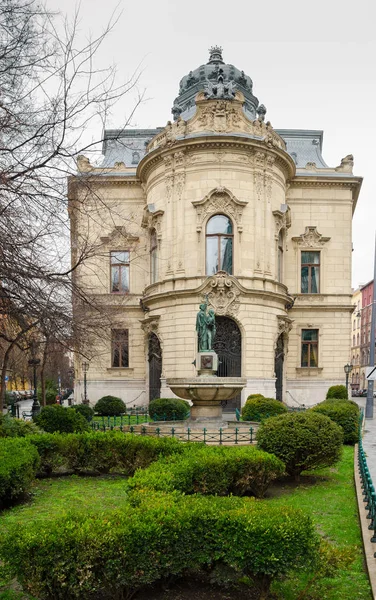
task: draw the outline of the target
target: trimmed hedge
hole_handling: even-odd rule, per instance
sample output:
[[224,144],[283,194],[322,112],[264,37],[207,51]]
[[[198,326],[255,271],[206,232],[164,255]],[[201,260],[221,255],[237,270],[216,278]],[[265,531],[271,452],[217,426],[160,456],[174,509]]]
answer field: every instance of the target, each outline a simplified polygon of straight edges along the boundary
[[242,409],[242,419],[246,421],[262,421],[267,418],[281,414],[287,413],[287,408],[278,400],[271,398],[266,398],[260,395],[253,395],[253,397],[249,397]]
[[341,385],[330,386],[327,392],[326,399],[334,398],[335,399],[348,399],[348,392],[346,387],[347,386]]
[[328,417],[311,411],[297,413],[289,413],[268,419],[260,427],[256,435],[259,447],[267,452],[273,453],[285,463],[287,473],[298,479],[302,471],[319,467],[331,466],[337,462],[341,457],[343,438],[343,430]]
[[127,510],[108,512],[104,514],[71,514],[46,523],[31,523],[24,528],[15,527],[1,539],[0,555],[25,590],[34,596],[48,600],[78,599],[87,600],[100,596],[122,598],[131,597],[137,590],[160,579],[182,574],[188,569],[204,568],[208,571],[217,565],[224,565],[236,570],[239,576],[251,577],[266,590],[272,579],[313,561],[317,557],[318,537],[311,519],[299,510],[234,498],[217,498],[191,497],[174,494],[152,494],[148,492],[133,499]]
[[342,428],[344,436],[344,443],[352,445],[358,442],[359,436],[359,406],[354,402],[346,400],[340,400],[330,399],[319,404],[311,409],[313,411],[324,415],[328,417]]
[[181,399],[169,398],[160,398],[151,401],[149,405],[149,411],[150,417],[154,420],[183,420],[187,418],[191,407],[187,401]]
[[264,395],[262,394],[256,393],[258,394],[250,394],[247,398],[247,400],[250,400],[256,398],[264,398]]
[[275,456],[251,447],[205,447],[203,448],[191,448],[182,455],[174,455],[159,460],[147,469],[138,471],[130,482],[130,486],[136,488],[151,488],[158,491],[169,492],[176,490],[186,494],[192,494],[196,493],[222,496],[232,494],[239,496],[251,494],[262,498],[272,480],[284,473],[284,464]]
[[7,506],[21,497],[29,491],[39,465],[39,457],[36,448],[30,444],[29,439],[17,438],[9,438],[2,440],[0,446],[0,508]]
[[39,475],[46,476],[53,474],[63,474],[68,472],[101,474],[116,473],[132,476],[138,468],[145,468],[160,457],[175,453],[182,453],[186,446],[175,439],[165,438],[144,437],[113,431],[111,432],[95,432],[79,434],[44,434],[30,437],[30,441],[37,449],[41,459]]
[[60,432],[61,433],[70,433],[87,431],[89,427],[87,420],[80,414],[70,408],[64,407],[58,404],[44,407],[38,415],[34,419],[35,423],[45,431],[48,433]]
[[94,408],[95,413],[101,416],[119,416],[122,414],[126,413],[126,406],[124,402],[120,398],[108,395],[99,399]]

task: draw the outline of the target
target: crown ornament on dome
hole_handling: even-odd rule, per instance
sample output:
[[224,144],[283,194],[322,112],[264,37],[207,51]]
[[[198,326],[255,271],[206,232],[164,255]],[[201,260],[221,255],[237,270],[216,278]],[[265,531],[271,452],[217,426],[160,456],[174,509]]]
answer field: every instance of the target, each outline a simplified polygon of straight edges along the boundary
[[219,46],[212,46],[209,50],[209,60],[207,64],[224,64],[223,58],[222,55],[223,48]]

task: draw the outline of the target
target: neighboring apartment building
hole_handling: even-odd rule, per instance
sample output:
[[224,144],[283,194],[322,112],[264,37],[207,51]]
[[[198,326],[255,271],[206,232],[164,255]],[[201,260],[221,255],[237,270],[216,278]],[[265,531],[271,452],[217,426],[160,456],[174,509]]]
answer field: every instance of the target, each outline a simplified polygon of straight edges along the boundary
[[[322,156],[323,131],[275,129],[265,119],[266,109],[253,94],[253,80],[233,65],[224,63],[220,47],[211,48],[209,61],[182,78],[172,112],[175,120],[163,129],[105,131],[103,165],[94,168],[86,157],[78,157],[78,174],[69,181],[69,193],[73,258],[87,235],[99,251],[77,270],[76,280],[107,306],[116,322],[102,342],[86,351],[92,356],[86,382],[91,403],[107,393],[120,396],[129,404],[146,404],[151,398],[173,396],[167,384],[168,378],[195,375],[194,361],[197,350],[195,323],[199,304],[206,298],[217,315],[217,332],[214,347],[220,358],[219,376],[245,376],[248,384],[231,406],[240,406],[249,394],[258,392],[293,404],[313,404],[323,399],[329,385],[344,383],[343,366],[349,361],[352,306],[351,285],[351,224],[362,180],[353,174],[353,156],[346,156],[336,168],[327,167]],[[76,396],[82,397],[84,384],[80,362],[76,362]]]
[[361,320],[360,343],[360,361],[361,365],[360,372],[360,388],[362,389],[367,388],[366,371],[366,367],[369,366],[370,344],[371,325],[372,313],[373,291],[373,280],[372,280],[360,288],[362,296],[361,309]]
[[362,298],[362,293],[361,288],[359,288],[353,292],[352,303],[354,308],[351,320],[351,363],[353,367],[350,378],[351,390],[356,390],[363,389],[362,383],[361,360],[361,320]]

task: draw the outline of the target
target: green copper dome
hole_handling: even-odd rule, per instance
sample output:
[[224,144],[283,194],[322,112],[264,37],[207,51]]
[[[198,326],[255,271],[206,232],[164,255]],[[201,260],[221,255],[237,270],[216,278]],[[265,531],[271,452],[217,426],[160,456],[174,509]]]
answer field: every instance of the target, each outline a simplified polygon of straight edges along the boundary
[[231,99],[237,90],[241,91],[245,97],[244,110],[248,118],[252,120],[256,119],[258,114],[262,120],[265,116],[266,110],[263,105],[259,105],[259,100],[252,94],[253,83],[250,77],[232,65],[224,62],[222,56],[222,48],[214,45],[209,51],[209,60],[207,64],[202,65],[189,73],[180,80],[179,96],[175,99],[172,111],[175,120],[181,117],[185,120],[191,118],[195,111],[195,97],[198,92],[203,91],[207,93],[208,98],[217,98]]

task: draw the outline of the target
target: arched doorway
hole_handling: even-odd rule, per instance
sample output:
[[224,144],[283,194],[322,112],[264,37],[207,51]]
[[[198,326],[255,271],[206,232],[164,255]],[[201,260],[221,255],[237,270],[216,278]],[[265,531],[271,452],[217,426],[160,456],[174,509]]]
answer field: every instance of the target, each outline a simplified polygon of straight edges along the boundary
[[160,397],[161,384],[162,362],[162,353],[160,343],[158,337],[152,332],[149,337],[148,344],[149,377],[149,401],[153,400]]
[[276,390],[276,399],[282,402],[283,400],[283,377],[284,355],[284,337],[281,333],[278,338],[276,347],[275,352],[275,372],[276,380],[275,384]]
[[[220,377],[241,377],[241,333],[239,328],[235,321],[227,317],[221,316],[216,316],[216,335],[213,347],[218,356],[219,364],[217,375]],[[234,399],[228,400],[226,405],[222,408],[224,412],[234,412],[236,408],[240,409],[241,405],[241,395],[239,394]]]

